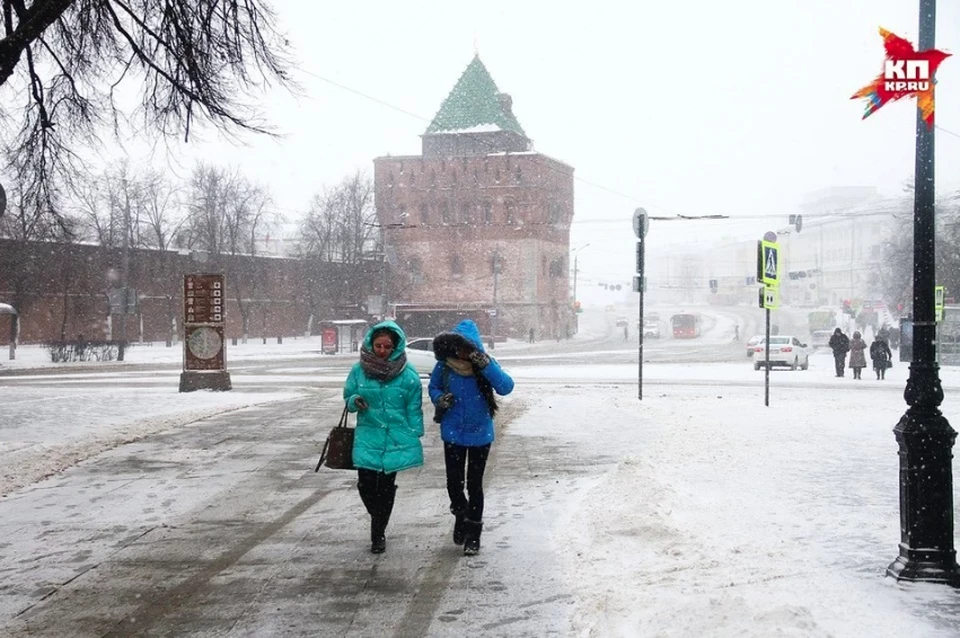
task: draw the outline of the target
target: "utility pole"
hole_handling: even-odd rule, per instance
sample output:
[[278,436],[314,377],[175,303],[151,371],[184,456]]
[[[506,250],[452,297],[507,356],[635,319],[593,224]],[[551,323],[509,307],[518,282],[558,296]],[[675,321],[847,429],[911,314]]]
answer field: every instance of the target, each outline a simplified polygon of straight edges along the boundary
[[575,252],[574,261],[574,266],[573,273],[574,271],[573,286],[573,301],[576,302],[577,298],[577,284],[578,262],[578,256]]
[[[898,580],[943,583],[956,587],[960,585],[960,568],[956,562],[952,470],[952,449],[957,435],[939,409],[944,397],[936,355],[935,293],[936,279],[935,238],[934,140],[934,128],[926,124],[918,104],[916,123],[913,294],[914,321],[913,328],[913,356],[904,396],[909,407],[894,429],[899,448],[899,490],[901,539],[897,558],[888,566],[886,574]],[[920,0],[918,52],[935,48],[936,0]],[[930,90],[934,88],[934,79],[930,77]]]
[[[591,245],[587,243],[574,250],[573,287],[573,302],[574,308],[577,300],[577,285],[578,263],[578,255],[579,251]],[[573,316],[574,322],[574,327],[573,334],[578,334],[579,324],[578,316],[575,309],[574,310]]]
[[123,235],[121,254],[121,288],[120,301],[121,307],[120,316],[118,362],[124,361],[127,336],[126,331],[126,317],[128,306],[129,253],[129,243],[131,215],[127,180],[123,179],[123,184],[125,201],[124,212]]
[[637,241],[636,250],[636,272],[634,290],[639,293],[638,316],[638,399],[642,401],[643,373],[644,313],[645,249],[645,238],[648,231],[649,218],[644,208],[637,208],[634,212],[632,224]]
[[493,259],[493,297],[494,311],[492,325],[492,332],[490,344],[491,350],[495,349],[495,345],[498,327],[499,312],[498,301],[498,276],[500,272],[500,258],[499,253],[495,253]]

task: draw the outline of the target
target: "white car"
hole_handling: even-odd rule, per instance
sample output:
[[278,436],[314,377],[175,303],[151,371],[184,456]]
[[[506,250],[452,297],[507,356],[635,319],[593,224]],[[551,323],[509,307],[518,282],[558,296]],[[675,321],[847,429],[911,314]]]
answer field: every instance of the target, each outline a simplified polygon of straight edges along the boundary
[[754,355],[756,350],[756,346],[761,343],[765,339],[764,335],[755,335],[749,339],[746,345],[746,355],[749,359]]
[[[808,358],[811,350],[808,345],[800,341],[796,336],[770,336],[770,346],[769,365],[771,369],[777,366],[788,367],[792,370],[802,369],[807,370],[809,366]],[[766,347],[765,338],[761,340],[754,348],[754,369],[759,370],[765,366],[765,351]]]
[[411,363],[421,377],[429,377],[436,363],[436,360],[433,349],[433,338],[416,338],[407,342],[405,350],[408,363]]
[[643,329],[643,333],[644,337],[649,337],[659,339],[661,335],[660,330],[659,322],[655,321],[648,321],[644,325]]

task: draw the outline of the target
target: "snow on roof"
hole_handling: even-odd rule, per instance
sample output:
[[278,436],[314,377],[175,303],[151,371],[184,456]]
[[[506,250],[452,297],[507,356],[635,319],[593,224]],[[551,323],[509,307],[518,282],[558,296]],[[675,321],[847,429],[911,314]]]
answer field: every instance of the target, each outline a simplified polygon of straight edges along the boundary
[[472,133],[495,132],[505,130],[497,124],[491,123],[486,123],[465,128],[445,130],[438,131],[431,134],[459,134]]

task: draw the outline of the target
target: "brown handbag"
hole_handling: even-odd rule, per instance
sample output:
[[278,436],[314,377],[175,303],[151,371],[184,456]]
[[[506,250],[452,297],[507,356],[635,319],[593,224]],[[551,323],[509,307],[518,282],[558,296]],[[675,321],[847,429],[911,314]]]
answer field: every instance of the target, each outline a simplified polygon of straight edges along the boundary
[[345,406],[337,426],[331,430],[324,444],[315,472],[318,472],[322,464],[331,469],[351,470],[355,469],[352,458],[355,429],[347,427],[348,410]]

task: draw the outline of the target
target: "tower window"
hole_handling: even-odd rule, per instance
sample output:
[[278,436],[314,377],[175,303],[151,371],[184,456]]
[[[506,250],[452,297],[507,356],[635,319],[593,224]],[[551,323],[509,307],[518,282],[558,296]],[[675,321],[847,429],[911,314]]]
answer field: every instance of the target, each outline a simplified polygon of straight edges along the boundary
[[462,202],[461,209],[460,222],[464,224],[472,225],[474,222],[473,207],[470,202]]
[[493,209],[492,202],[488,200],[483,202],[483,223],[489,224],[493,223]]

